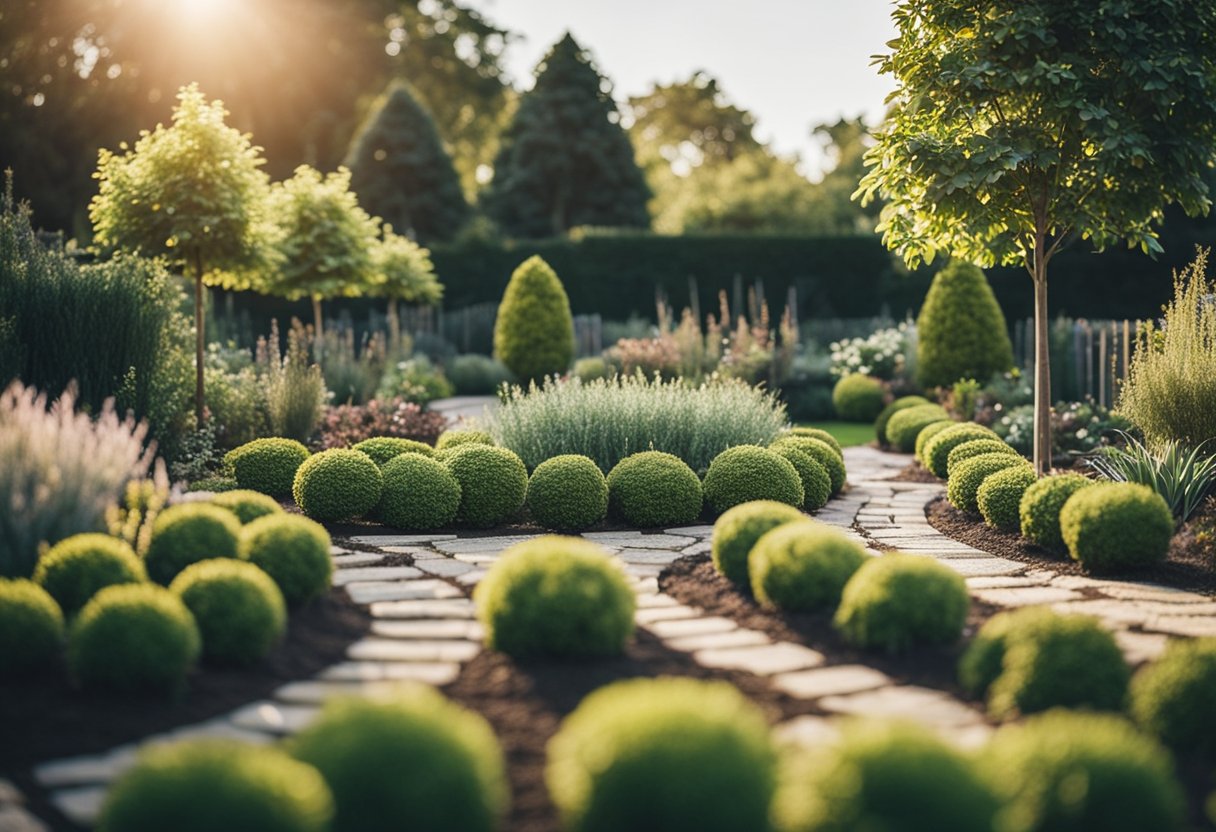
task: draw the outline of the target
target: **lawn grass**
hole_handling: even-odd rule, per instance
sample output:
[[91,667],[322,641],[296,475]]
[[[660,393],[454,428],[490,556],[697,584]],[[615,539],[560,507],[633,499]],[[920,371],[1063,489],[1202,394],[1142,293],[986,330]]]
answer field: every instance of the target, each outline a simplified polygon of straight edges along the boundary
[[875,440],[876,436],[874,427],[872,423],[860,423],[836,421],[798,423],[798,427],[812,427],[824,430],[831,434],[838,441],[842,448],[867,444]]

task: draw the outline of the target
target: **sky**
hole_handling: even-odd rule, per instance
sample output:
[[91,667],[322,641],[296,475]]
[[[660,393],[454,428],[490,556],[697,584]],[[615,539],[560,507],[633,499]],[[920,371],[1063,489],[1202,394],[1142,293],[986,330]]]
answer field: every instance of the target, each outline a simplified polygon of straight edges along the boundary
[[616,100],[647,92],[654,83],[686,79],[694,70],[703,69],[718,79],[720,87],[733,102],[757,115],[757,135],[783,154],[799,153],[813,179],[823,160],[819,143],[809,135],[812,125],[860,115],[873,125],[882,117],[884,99],[891,88],[890,77],[880,77],[870,63],[872,55],[886,51],[885,43],[896,35],[890,19],[890,0],[579,0],[467,0],[491,20],[524,36],[509,48],[507,66],[518,87],[530,88],[535,65],[567,29],[591,52],[602,73],[613,82]]

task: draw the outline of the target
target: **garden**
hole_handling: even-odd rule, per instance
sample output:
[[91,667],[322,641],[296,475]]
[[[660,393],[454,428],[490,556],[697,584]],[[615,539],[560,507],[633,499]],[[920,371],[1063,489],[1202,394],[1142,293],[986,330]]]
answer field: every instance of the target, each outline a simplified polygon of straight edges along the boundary
[[[113,6],[1,11],[0,64],[18,80],[3,113],[0,257],[0,830],[308,832],[615,832],[619,830],[981,832],[1216,829],[1216,283],[1209,266],[1216,151],[1216,1],[1002,0],[983,13],[961,0],[896,0],[888,8],[895,35],[874,65],[893,88],[882,123],[824,125],[837,161],[816,182],[754,134],[755,116],[731,103],[706,72],[621,102],[591,52],[568,32],[548,49],[528,90],[513,88],[501,63],[513,36],[469,2],[275,5],[286,38],[334,36],[318,67],[263,66],[287,104],[317,117],[301,129],[242,85],[224,87],[212,54],[166,73],[148,15]],[[248,4],[219,0],[193,20],[247,44]]]

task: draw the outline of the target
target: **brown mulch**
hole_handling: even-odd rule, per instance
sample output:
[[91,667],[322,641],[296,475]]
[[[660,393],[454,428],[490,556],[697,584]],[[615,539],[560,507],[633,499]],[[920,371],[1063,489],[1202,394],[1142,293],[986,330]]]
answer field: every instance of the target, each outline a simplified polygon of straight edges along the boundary
[[940,483],[941,481],[929,471],[918,460],[914,459],[895,476],[887,478],[883,481],[900,482],[929,483]]

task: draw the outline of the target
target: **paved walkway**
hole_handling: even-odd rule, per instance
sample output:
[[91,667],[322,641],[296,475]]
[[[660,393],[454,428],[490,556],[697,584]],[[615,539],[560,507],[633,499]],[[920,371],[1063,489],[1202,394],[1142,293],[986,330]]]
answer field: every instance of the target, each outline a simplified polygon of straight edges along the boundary
[[458,426],[465,421],[480,419],[487,411],[499,407],[499,399],[495,396],[457,396],[429,402],[428,409],[444,414],[453,426]]

